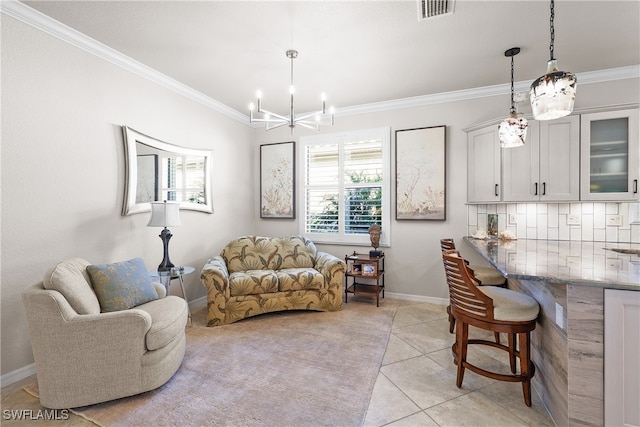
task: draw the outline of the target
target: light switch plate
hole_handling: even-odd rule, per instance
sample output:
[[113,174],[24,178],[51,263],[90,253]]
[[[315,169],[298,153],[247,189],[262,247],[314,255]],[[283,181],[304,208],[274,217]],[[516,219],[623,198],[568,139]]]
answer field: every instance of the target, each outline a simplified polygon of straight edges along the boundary
[[606,215],[606,225],[609,226],[621,226],[622,224],[622,215]]
[[581,223],[581,219],[580,215],[570,214],[567,217],[567,225],[580,225]]
[[509,225],[517,225],[517,215],[515,214],[509,214],[508,217],[508,221]]

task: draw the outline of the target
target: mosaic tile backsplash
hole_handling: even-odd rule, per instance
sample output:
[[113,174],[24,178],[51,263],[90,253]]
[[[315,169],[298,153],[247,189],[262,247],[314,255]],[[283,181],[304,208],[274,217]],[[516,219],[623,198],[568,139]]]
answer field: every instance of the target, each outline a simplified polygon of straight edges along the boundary
[[629,243],[640,243],[640,203],[597,203],[583,202],[581,203],[520,203],[502,204],[468,205],[468,235],[473,235],[478,229],[487,230],[488,214],[498,214],[498,233],[508,229],[520,239],[594,241]]

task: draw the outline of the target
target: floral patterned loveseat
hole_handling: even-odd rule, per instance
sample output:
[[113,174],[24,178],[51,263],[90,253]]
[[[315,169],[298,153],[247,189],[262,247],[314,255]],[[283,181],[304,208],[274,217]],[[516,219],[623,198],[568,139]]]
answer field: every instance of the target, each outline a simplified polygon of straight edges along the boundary
[[345,264],[342,260],[330,254],[317,251],[313,242],[301,236],[273,237],[244,236],[230,242],[219,255],[208,260],[201,271],[201,282],[207,289],[207,326],[216,326],[230,323],[249,317],[269,312],[299,309],[322,311],[338,311],[342,309],[342,299]]

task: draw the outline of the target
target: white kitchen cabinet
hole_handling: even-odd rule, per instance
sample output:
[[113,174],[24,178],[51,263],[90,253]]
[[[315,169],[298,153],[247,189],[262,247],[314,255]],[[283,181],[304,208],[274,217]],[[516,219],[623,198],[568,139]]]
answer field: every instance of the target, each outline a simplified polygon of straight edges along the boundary
[[579,116],[569,116],[548,121],[530,121],[525,146],[507,149],[503,149],[502,181],[504,189],[502,197],[502,201],[513,202],[561,201],[578,201],[580,185],[580,154]]
[[637,358],[640,353],[640,291],[632,291],[609,289],[604,289],[604,426],[640,426],[640,365]]
[[500,178],[501,174],[501,150],[498,137],[498,125],[493,125],[472,131],[468,133],[468,146],[467,157],[468,173],[467,199],[469,203],[490,203],[499,202],[501,198]]
[[634,109],[585,114],[581,115],[581,200],[604,201],[610,200],[614,201],[637,200],[639,196],[638,189],[640,174],[640,155],[638,110]]

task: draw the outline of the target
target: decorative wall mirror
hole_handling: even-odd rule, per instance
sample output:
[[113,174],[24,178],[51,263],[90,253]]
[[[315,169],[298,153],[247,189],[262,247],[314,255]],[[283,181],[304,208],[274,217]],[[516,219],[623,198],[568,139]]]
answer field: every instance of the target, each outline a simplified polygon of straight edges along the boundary
[[128,215],[150,211],[150,202],[167,200],[180,202],[180,208],[199,211],[213,214],[213,208],[211,194],[211,151],[186,148],[167,143],[145,135],[126,126],[123,126],[125,153],[125,188],[122,215]]

